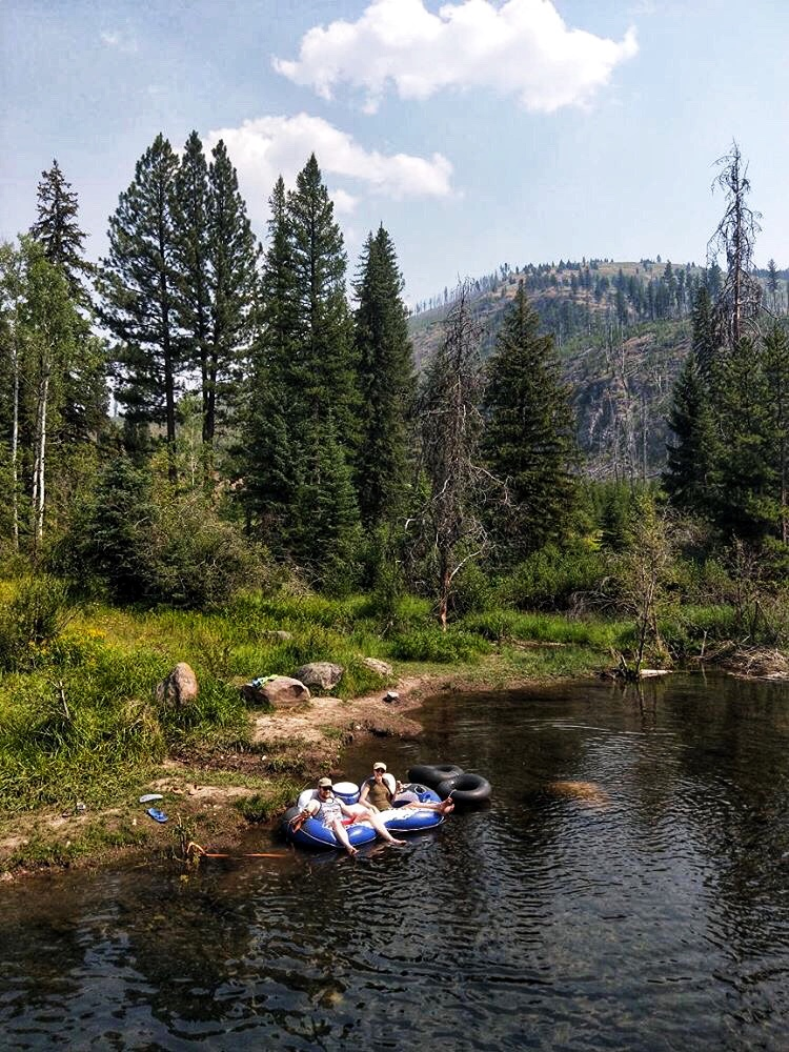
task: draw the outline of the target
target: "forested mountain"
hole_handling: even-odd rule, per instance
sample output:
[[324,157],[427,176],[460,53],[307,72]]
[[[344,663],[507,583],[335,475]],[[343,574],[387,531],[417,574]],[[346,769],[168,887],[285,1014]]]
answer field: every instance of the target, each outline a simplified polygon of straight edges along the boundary
[[[585,456],[585,472],[596,478],[638,479],[658,477],[665,466],[669,432],[667,422],[672,389],[690,349],[692,304],[700,286],[708,288],[713,300],[721,291],[723,276],[719,267],[704,268],[693,263],[678,264],[656,258],[634,262],[597,259],[517,266],[501,265],[497,271],[467,282],[470,306],[481,327],[483,355],[489,353],[521,281],[539,317],[542,331],[552,334],[561,359],[564,378],[570,384],[579,444]],[[408,324],[418,366],[429,359],[442,337],[444,320],[456,293],[448,288],[439,296],[418,302]],[[763,302],[773,314],[786,314],[789,271],[778,271],[772,260],[767,270],[753,272],[763,291]]]

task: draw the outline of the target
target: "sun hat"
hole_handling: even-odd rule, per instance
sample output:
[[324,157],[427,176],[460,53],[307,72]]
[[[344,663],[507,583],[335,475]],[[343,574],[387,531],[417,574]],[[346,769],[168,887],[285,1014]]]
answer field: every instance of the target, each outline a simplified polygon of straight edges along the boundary
[[373,764],[373,770],[381,770],[386,772],[388,766],[384,763],[379,761]]
[[323,777],[318,780],[318,787],[322,788],[326,787],[331,788],[332,786],[332,782],[330,778],[326,777]]

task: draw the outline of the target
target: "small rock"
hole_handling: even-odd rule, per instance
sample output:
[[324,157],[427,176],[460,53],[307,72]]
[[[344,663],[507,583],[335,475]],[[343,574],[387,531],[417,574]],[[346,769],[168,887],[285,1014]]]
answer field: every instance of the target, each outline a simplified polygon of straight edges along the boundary
[[171,673],[157,686],[156,691],[157,700],[161,703],[172,704],[179,708],[195,700],[199,692],[199,688],[195,673],[186,662],[179,662]]
[[287,641],[293,639],[293,633],[285,630],[269,630],[264,633],[265,637],[272,640],[283,641]]
[[396,691],[389,691],[384,695],[383,700],[384,702],[390,704],[396,703],[399,699],[399,693]]
[[296,671],[295,678],[308,687],[315,688],[325,691],[335,687],[342,677],[344,671],[343,667],[329,662],[313,662],[303,666]]
[[366,657],[362,660],[362,664],[383,678],[387,678],[393,675],[393,667],[386,662],[378,659]]

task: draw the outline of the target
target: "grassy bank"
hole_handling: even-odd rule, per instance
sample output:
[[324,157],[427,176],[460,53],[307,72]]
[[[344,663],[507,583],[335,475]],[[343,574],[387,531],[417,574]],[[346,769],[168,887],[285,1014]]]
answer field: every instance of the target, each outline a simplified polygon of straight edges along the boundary
[[[293,673],[305,661],[330,660],[346,668],[335,693],[346,699],[379,693],[405,676],[425,676],[492,689],[531,679],[581,676],[611,663],[611,650],[626,650],[634,634],[631,623],[495,610],[467,616],[443,633],[433,624],[428,603],[408,597],[400,602],[395,625],[383,624],[372,600],[364,595],[338,601],[313,595],[269,597],[243,596],[218,614],[125,610],[99,605],[72,610],[50,637],[28,640],[13,669],[0,675],[0,838],[7,846],[0,856],[0,868],[43,862],[63,864],[128,846],[174,850],[186,836],[230,835],[247,820],[266,820],[314,773],[315,756],[298,740],[280,742],[277,748],[251,732],[255,715],[243,703],[238,687],[255,676]],[[157,701],[156,686],[180,660],[193,667],[201,687],[197,702],[179,709]],[[141,819],[137,796],[152,789],[163,789],[169,812],[182,817],[164,831]],[[362,662],[365,657],[381,658],[393,665],[393,676],[385,680]],[[220,818],[214,805],[204,805],[208,785],[229,804]],[[342,731],[338,728],[333,746],[342,748]]]

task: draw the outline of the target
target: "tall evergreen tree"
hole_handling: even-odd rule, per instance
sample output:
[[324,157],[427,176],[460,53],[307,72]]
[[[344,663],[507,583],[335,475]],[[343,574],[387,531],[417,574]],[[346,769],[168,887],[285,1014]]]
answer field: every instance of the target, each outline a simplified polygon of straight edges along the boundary
[[692,326],[692,334],[691,353],[695,361],[695,365],[704,383],[710,385],[719,345],[716,330],[713,305],[709,291],[703,284],[696,293],[691,314]]
[[407,421],[415,393],[413,354],[407,326],[407,310],[402,300],[403,280],[398,267],[394,246],[387,231],[381,225],[376,235],[369,234],[363,250],[358,276],[354,287],[358,303],[355,313],[355,333],[359,370],[361,438],[357,467],[361,513],[364,524],[373,527],[396,516],[401,508],[405,489],[408,458],[408,436]]
[[212,160],[208,172],[208,253],[211,277],[211,336],[209,353],[205,368],[203,399],[203,440],[210,444],[214,439],[218,411],[231,400],[232,392],[246,365],[245,357],[252,333],[257,276],[256,269],[258,250],[246,212],[246,205],[239,191],[236,169],[231,164],[224,142],[220,140],[212,152]]
[[47,261],[59,269],[65,277],[70,295],[75,305],[83,309],[85,316],[74,332],[75,352],[70,357],[69,368],[63,379],[63,398],[62,413],[68,439],[73,442],[87,443],[101,431],[106,421],[107,401],[106,374],[106,349],[103,340],[91,333],[88,314],[91,307],[91,298],[85,283],[95,269],[84,259],[84,242],[87,235],[79,228],[78,197],[64,177],[55,159],[52,168],[44,172],[38,185],[37,222],[31,227],[30,234],[41,247]]
[[186,142],[180,164],[174,178],[174,231],[176,235],[174,259],[174,267],[178,290],[177,302],[179,322],[185,334],[185,356],[199,368],[203,406],[203,442],[208,440],[206,403],[209,386],[209,363],[211,356],[211,335],[212,283],[209,246],[208,168],[202,144],[197,132],[193,131]]
[[353,460],[358,444],[358,395],[351,321],[345,291],[346,258],[341,231],[334,219],[333,208],[314,153],[296,179],[296,189],[288,194],[287,204],[300,317],[300,337],[293,357],[286,364],[285,381],[295,418],[321,420],[331,416],[336,426],[338,440]]
[[258,331],[252,347],[243,428],[243,451],[244,497],[250,517],[260,526],[270,547],[281,553],[288,549],[288,536],[294,526],[293,500],[297,484],[297,459],[291,438],[290,394],[287,384],[298,355],[301,332],[297,279],[284,181],[280,176],[269,201],[268,243],[264,258],[260,284],[260,311]]
[[292,551],[300,565],[309,568],[319,583],[334,590],[339,587],[345,590],[353,587],[360,540],[359,512],[351,472],[344,449],[337,439],[333,422],[329,420],[320,422],[309,421],[299,442],[299,479],[294,493],[295,521],[290,537]]
[[494,513],[506,558],[516,559],[543,546],[549,540],[560,538],[566,531],[574,507],[577,486],[573,470],[578,456],[568,390],[561,380],[552,336],[540,333],[540,319],[529,302],[521,281],[512,305],[507,312],[497,338],[496,350],[489,360],[485,402],[487,422],[482,446],[492,473],[507,484],[509,503]]
[[80,228],[78,221],[78,194],[71,190],[71,184],[66,181],[57,161],[53,160],[52,169],[42,172],[42,178],[38,185],[37,220],[29,230],[33,238],[43,246],[45,257],[51,263],[61,268],[66,278],[72,295],[77,302],[84,303],[88,298],[82,281],[91,270],[84,257],[84,241],[87,235]]
[[717,416],[714,397],[715,383],[720,371],[720,363],[717,358],[718,346],[711,298],[707,286],[701,285],[696,293],[692,313],[692,333],[690,353],[674,387],[668,421],[675,440],[667,445],[667,465],[663,480],[667,491],[680,508],[706,516],[712,512],[717,462],[719,455]]
[[775,323],[764,338],[763,364],[769,401],[770,423],[770,455],[776,483],[775,496],[778,504],[780,525],[779,536],[784,544],[789,543],[789,335],[784,327]]
[[716,408],[721,437],[717,467],[720,483],[717,493],[716,519],[724,534],[758,544],[766,537],[777,532],[780,515],[776,466],[772,454],[774,443],[774,420],[770,408],[770,392],[764,368],[762,348],[749,339],[743,338],[732,348],[722,364],[720,381],[716,386]]
[[704,380],[696,356],[690,353],[674,387],[668,421],[674,440],[667,445],[667,465],[663,480],[667,491],[677,506],[691,512],[706,515],[710,513],[714,490],[715,466],[718,454],[717,426],[708,384]]
[[114,369],[117,400],[123,405],[129,422],[164,422],[170,459],[170,477],[175,480],[176,399],[181,375],[181,342],[176,313],[178,290],[176,264],[175,183],[178,161],[168,140],[159,134],[137,163],[133,183],[120,195],[118,208],[109,221],[109,255],[102,263],[100,290],[102,295],[101,319],[116,340]]

